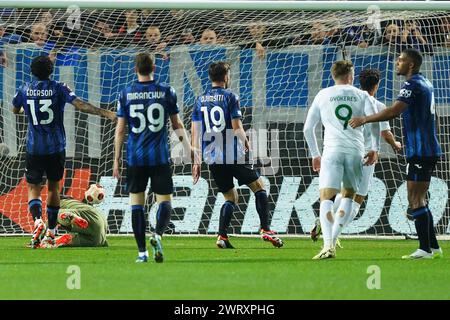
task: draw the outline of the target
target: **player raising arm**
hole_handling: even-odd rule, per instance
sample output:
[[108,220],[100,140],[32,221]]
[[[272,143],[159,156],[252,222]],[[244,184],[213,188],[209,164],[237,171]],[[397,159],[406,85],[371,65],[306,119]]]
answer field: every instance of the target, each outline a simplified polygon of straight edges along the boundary
[[149,178],[151,179],[151,189],[156,195],[158,205],[156,229],[150,240],[153,251],[153,257],[156,262],[163,262],[162,236],[169,223],[172,209],[171,202],[171,196],[173,192],[173,184],[168,139],[167,121],[170,117],[172,127],[185,147],[189,150],[189,142],[182,122],[179,116],[176,93],[172,87],[162,85],[155,82],[153,76],[155,68],[153,60],[148,53],[138,53],[135,59],[135,71],[139,80],[122,91],[119,97],[117,111],[118,120],[115,133],[115,153],[113,173],[113,177],[120,178],[120,163],[126,128],[128,124],[127,161],[128,170],[127,185],[130,196],[132,215],[132,226],[139,252],[136,262],[148,262],[148,256],[145,239],[146,223],[144,213],[145,193]]
[[254,192],[256,201],[256,207],[260,220],[260,233],[263,240],[271,242],[276,247],[280,247],[284,244],[281,239],[275,236],[269,227],[269,207],[267,194],[258,172],[249,165],[245,164],[245,153],[250,147],[241,121],[242,115],[240,110],[238,97],[228,89],[230,82],[230,67],[228,63],[222,62],[214,62],[209,67],[208,72],[212,87],[197,99],[192,116],[192,146],[195,151],[202,150],[202,155],[195,156],[192,172],[194,185],[200,177],[201,157],[205,160],[219,190],[224,195],[225,201],[220,212],[218,239],[216,245],[220,248],[233,248],[228,238],[227,231],[238,200],[237,192],[234,186],[233,177],[237,179],[240,185],[246,184]]
[[[353,114],[362,115],[375,113],[375,107],[371,98],[367,93],[352,86],[354,75],[353,64],[349,61],[338,61],[333,64],[331,71],[335,84],[334,86],[321,90],[316,96],[308,112],[304,127],[304,133],[312,158],[313,170],[319,173],[320,209],[320,220],[323,232],[324,246],[320,253],[312,259],[334,258],[336,242],[350,214],[352,206],[352,199],[361,182],[364,151],[364,137],[362,129],[356,131],[347,124]],[[377,161],[379,145],[379,125],[371,125],[371,149],[367,154],[366,165],[372,165]],[[321,122],[325,128],[323,155],[319,151],[315,134],[315,127]],[[333,217],[333,199],[342,187],[342,199],[337,213]]]
[[77,109],[83,112],[103,116],[115,121],[115,113],[110,111],[98,108],[76,97],[67,85],[50,79],[53,69],[53,62],[46,56],[38,56],[31,62],[31,72],[35,78],[32,82],[23,84],[16,93],[12,102],[13,106],[13,113],[18,114],[25,113],[28,119],[28,127],[26,151],[26,178],[28,186],[28,201],[29,209],[34,221],[34,228],[30,246],[34,248],[38,245],[41,234],[46,228],[41,218],[42,212],[42,202],[40,197],[42,177],[46,174],[48,189],[47,211],[49,228],[43,240],[51,245],[54,244],[54,237],[60,203],[59,192],[59,182],[64,174],[66,141],[63,121],[65,104],[70,102]]
[[442,156],[442,151],[438,141],[436,130],[435,103],[432,83],[420,73],[422,58],[421,54],[415,49],[406,49],[401,54],[396,62],[397,73],[406,77],[405,81],[396,101],[392,106],[374,115],[359,117],[350,120],[350,125],[355,128],[367,123],[390,120],[402,114],[405,139],[407,166],[407,188],[409,208],[414,219],[417,233],[419,238],[420,248],[411,254],[401,257],[405,259],[428,259],[442,256],[442,251],[436,239],[432,215],[427,203],[427,194],[432,174],[438,160]]

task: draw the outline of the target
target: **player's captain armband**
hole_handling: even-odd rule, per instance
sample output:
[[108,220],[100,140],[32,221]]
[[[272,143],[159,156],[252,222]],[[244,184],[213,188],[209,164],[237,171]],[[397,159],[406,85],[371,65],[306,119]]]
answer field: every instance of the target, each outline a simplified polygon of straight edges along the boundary
[[411,97],[412,91],[407,89],[401,89],[399,93],[399,97],[402,97],[407,98]]

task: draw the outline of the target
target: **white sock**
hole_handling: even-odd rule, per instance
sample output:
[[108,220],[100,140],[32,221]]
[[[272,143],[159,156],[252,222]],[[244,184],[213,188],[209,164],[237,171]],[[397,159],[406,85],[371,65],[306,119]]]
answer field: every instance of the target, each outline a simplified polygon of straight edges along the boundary
[[162,237],[161,235],[155,233],[154,235],[155,239],[161,241]]
[[[334,217],[334,222],[332,230],[332,242],[333,248],[336,244],[336,242],[343,229],[345,223],[350,214],[352,207],[352,199],[348,198],[342,198],[340,206]],[[343,211],[343,216],[341,211]]]
[[350,224],[355,218],[357,214],[358,216],[359,210],[361,205],[353,200],[352,202],[352,206],[350,214],[348,215],[346,220],[344,222],[344,228]]
[[360,209],[360,204],[354,201],[353,201],[352,205],[352,209],[351,213],[350,220],[348,223],[351,221],[353,221],[358,214]]
[[330,248],[332,240],[333,217],[332,212],[333,202],[330,200],[325,200],[320,203],[320,219],[325,249]]
[[139,257],[149,256],[148,255],[148,251],[144,251],[146,252],[139,252]]
[[337,193],[335,197],[335,199],[333,205],[333,212],[336,213],[340,205],[340,203],[342,199],[342,195],[339,193]]

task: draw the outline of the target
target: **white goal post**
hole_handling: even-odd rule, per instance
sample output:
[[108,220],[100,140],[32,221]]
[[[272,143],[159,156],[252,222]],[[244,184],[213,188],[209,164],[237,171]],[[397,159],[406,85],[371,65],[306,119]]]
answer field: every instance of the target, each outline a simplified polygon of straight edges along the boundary
[[[321,88],[331,85],[330,66],[338,59],[350,59],[355,65],[356,75],[365,68],[379,68],[382,78],[377,98],[388,106],[395,100],[403,79],[395,74],[395,61],[401,49],[410,46],[418,48],[425,55],[422,71],[434,85],[439,126],[438,133],[444,154],[431,181],[429,201],[438,235],[450,234],[449,180],[450,106],[450,1],[162,1],[44,0],[40,1],[3,1],[0,10],[0,235],[27,234],[31,229],[31,217],[28,212],[24,166],[27,123],[25,119],[11,114],[11,102],[17,88],[31,77],[29,64],[35,56],[46,54],[55,58],[54,79],[67,83],[79,97],[103,108],[114,110],[118,92],[134,80],[133,59],[137,52],[146,51],[154,53],[156,64],[156,80],[175,87],[184,124],[189,129],[193,102],[208,86],[207,67],[212,61],[225,60],[231,63],[232,80],[231,89],[240,96],[244,127],[248,131],[255,149],[250,156],[261,172],[270,200],[272,229],[282,234],[307,235],[318,215],[318,178],[313,171],[302,131],[307,109],[315,95]],[[106,191],[106,200],[99,206],[108,221],[110,234],[131,234],[131,210],[125,181],[112,179],[114,126],[98,117],[81,114],[71,106],[65,106],[65,123],[67,142],[67,161],[62,193],[80,199],[90,183],[101,183]],[[384,143],[367,199],[356,219],[344,230],[344,234],[365,237],[394,237],[414,233],[414,224],[405,218],[407,204],[405,178],[406,162],[403,154],[396,154]],[[223,200],[204,166],[199,184],[193,186],[190,165],[181,162],[180,147],[171,136],[171,153],[174,166],[173,231],[178,234],[213,234],[217,232],[219,213]],[[232,233],[245,235],[257,233],[259,223],[254,197],[245,186],[239,189],[239,207],[232,220]],[[150,196],[146,206],[150,230],[155,218],[156,209]],[[390,122],[395,137],[402,139],[401,121],[397,119]]]
[[449,9],[450,1],[297,1],[293,0],[289,1],[265,0],[194,0],[190,1],[182,0],[168,0],[164,1],[142,0],[118,1],[104,0],[45,0],[37,1],[29,0],[13,1],[7,0],[2,2],[2,7],[43,8],[67,8],[70,6],[75,6],[88,9],[96,8],[115,9],[176,9],[199,10],[294,10],[315,11],[332,10],[336,11],[343,10],[365,11],[371,6],[376,6],[382,10],[400,10],[398,11],[413,10],[444,11]]

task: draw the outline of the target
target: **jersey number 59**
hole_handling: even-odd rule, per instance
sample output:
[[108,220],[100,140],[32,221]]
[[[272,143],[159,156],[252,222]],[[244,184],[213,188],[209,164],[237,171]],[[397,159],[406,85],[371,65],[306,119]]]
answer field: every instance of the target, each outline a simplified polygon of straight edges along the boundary
[[[147,119],[150,124],[147,126],[149,130],[153,132],[157,132],[161,130],[164,124],[164,109],[162,105],[158,103],[152,103],[147,109]],[[130,104],[130,117],[139,119],[139,125],[131,127],[132,132],[138,134],[144,131],[146,127],[146,118],[143,112],[139,112],[144,109],[144,104]],[[154,114],[157,113],[157,115]]]

